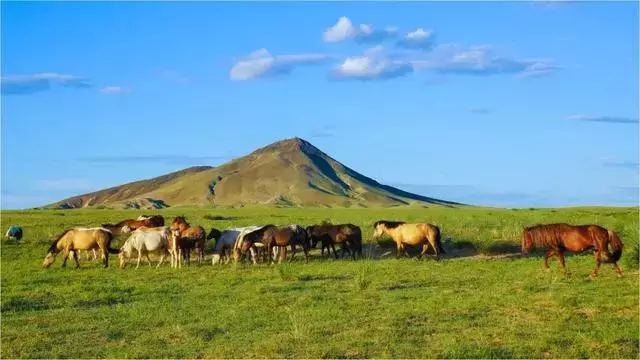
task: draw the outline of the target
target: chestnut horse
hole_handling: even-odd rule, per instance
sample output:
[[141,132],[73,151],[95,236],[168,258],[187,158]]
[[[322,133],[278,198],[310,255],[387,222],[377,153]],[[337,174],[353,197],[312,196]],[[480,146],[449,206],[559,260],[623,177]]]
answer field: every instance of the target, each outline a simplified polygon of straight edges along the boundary
[[597,277],[601,263],[612,263],[619,276],[623,274],[617,263],[621,256],[623,248],[623,244],[615,232],[594,224],[586,225],[571,225],[564,223],[556,223],[554,224],[545,224],[525,227],[522,233],[521,242],[521,252],[526,254],[535,246],[545,249],[544,262],[544,268],[549,269],[548,258],[557,255],[566,273],[567,269],[565,263],[564,252],[580,253],[589,250],[594,250],[596,265],[592,275]]
[[269,223],[268,225],[261,226],[256,229],[247,228],[238,235],[235,242],[233,253],[234,261],[237,262],[241,257],[246,256],[247,252],[250,251],[253,263],[256,264],[256,251],[258,247],[264,247],[268,239],[267,231],[276,227]]
[[354,260],[357,252],[362,257],[362,239],[361,230],[358,226],[351,224],[339,224],[335,225],[328,223],[324,223],[320,225],[313,225],[306,228],[306,231],[311,242],[311,247],[315,248],[318,242],[321,242],[321,255],[326,247],[330,257],[331,252],[328,247],[332,248],[336,259],[338,259],[338,255],[335,249],[335,244],[341,244],[344,256],[346,252],[349,252]]
[[102,227],[110,230],[113,234],[117,236],[123,234],[127,234],[141,227],[153,228],[154,227],[160,227],[164,226],[164,218],[159,215],[152,215],[154,216],[147,217],[141,220],[127,219],[120,222],[116,224],[103,224]]
[[439,227],[435,225],[423,223],[407,223],[400,221],[389,221],[381,220],[374,223],[374,229],[373,240],[377,239],[384,234],[390,236],[397,246],[396,258],[400,257],[400,252],[403,251],[405,256],[409,256],[404,247],[405,244],[410,245],[422,245],[422,249],[420,256],[425,255],[428,249],[429,243],[434,249],[437,261],[441,253],[445,253],[441,243],[441,235]]
[[198,254],[198,263],[201,264],[204,260],[204,252],[206,236],[205,230],[200,226],[191,226],[186,220],[184,216],[178,216],[173,219],[171,226],[171,230],[173,239],[171,247],[177,256],[179,256],[181,252],[188,265],[190,265],[190,255],[191,249],[195,248]]
[[111,249],[110,244],[113,238],[112,232],[103,228],[73,228],[65,231],[56,238],[50,247],[46,256],[42,264],[43,267],[48,268],[55,260],[57,254],[62,251],[64,252],[64,259],[61,267],[65,267],[69,255],[72,255],[77,269],[80,265],[77,252],[80,250],[87,250],[98,249],[102,252],[102,256],[104,267],[108,267],[108,253],[118,254],[120,252],[116,249]]

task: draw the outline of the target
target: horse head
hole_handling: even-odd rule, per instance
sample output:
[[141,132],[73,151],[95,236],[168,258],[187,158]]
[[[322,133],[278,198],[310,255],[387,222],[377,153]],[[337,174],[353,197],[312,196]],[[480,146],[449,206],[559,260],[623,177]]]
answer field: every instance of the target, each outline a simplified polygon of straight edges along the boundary
[[218,230],[214,228],[213,227],[207,236],[206,239],[209,240],[213,239],[217,241],[220,237],[221,236],[221,232]]

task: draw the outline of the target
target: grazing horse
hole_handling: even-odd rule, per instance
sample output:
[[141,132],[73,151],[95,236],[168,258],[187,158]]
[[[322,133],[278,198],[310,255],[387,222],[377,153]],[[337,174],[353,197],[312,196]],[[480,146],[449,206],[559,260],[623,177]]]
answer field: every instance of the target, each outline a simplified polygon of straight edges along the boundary
[[104,267],[108,267],[108,253],[119,254],[118,250],[110,248],[110,244],[113,238],[113,233],[107,229],[101,228],[73,228],[65,231],[56,238],[50,247],[46,256],[42,264],[43,267],[48,268],[55,260],[56,255],[60,252],[64,250],[64,258],[62,267],[65,267],[69,255],[72,254],[76,264],[76,268],[80,267],[77,250],[85,250],[98,249],[102,252],[102,256]]
[[260,227],[254,225],[252,226],[227,229],[221,232],[216,229],[212,229],[206,239],[216,239],[212,259],[212,266],[220,262],[222,257],[226,258],[225,264],[229,262],[237,240],[241,234],[253,231],[260,229]]
[[102,227],[107,229],[111,231],[116,236],[123,234],[127,234],[141,227],[146,227],[151,228],[156,227],[160,227],[164,226],[164,218],[159,215],[154,215],[141,220],[127,219],[120,222],[116,224],[103,224]]
[[328,223],[324,223],[320,225],[313,225],[306,228],[306,231],[311,242],[311,246],[315,248],[318,242],[321,242],[321,256],[323,254],[326,247],[329,255],[331,254],[329,247],[333,250],[336,259],[338,259],[338,255],[335,249],[335,244],[341,244],[343,251],[343,257],[347,251],[352,255],[354,261],[357,252],[362,257],[362,239],[361,230],[358,226],[351,224],[339,224],[335,225]]
[[200,226],[191,226],[182,215],[173,219],[171,226],[171,230],[173,239],[172,246],[174,253],[178,255],[182,254],[188,265],[190,265],[190,255],[191,249],[195,248],[198,253],[198,263],[201,264],[204,260],[204,252],[206,236],[205,230]]
[[537,225],[524,228],[521,239],[521,252],[526,254],[535,246],[545,249],[544,262],[544,267],[548,269],[548,258],[557,255],[566,273],[567,269],[565,263],[564,252],[580,253],[589,250],[593,250],[595,254],[596,266],[591,276],[597,276],[601,262],[612,263],[619,276],[623,274],[617,263],[621,256],[623,248],[623,244],[617,234],[598,225],[571,225],[564,223]]
[[138,254],[136,269],[139,268],[142,255],[144,252],[150,268],[151,266],[151,261],[149,257],[149,252],[157,251],[161,251],[162,253],[160,260],[156,267],[160,267],[163,262],[168,251],[168,244],[171,234],[168,227],[158,227],[152,228],[142,227],[132,232],[121,248],[119,254],[120,268],[124,269],[128,260],[131,256],[132,250],[136,250]]
[[[290,261],[292,261],[296,250],[296,246],[300,245],[303,249],[305,256],[305,260],[308,264],[309,256],[309,252],[311,245],[307,231],[299,225],[294,224],[269,228],[264,234],[263,239],[267,256],[273,253],[277,246],[280,251],[280,264],[286,257],[286,247],[291,245],[291,252],[292,250]],[[270,260],[269,263],[273,263],[273,257],[269,256]]]
[[14,225],[10,226],[5,235],[8,239],[16,240],[18,241],[22,239],[23,235],[23,231],[22,227]]
[[261,226],[256,229],[246,229],[239,234],[234,245],[233,257],[236,262],[249,251],[251,254],[253,263],[256,264],[256,249],[265,247],[266,232],[270,229],[275,227],[274,225],[271,224],[267,225]]
[[387,234],[397,245],[396,259],[400,256],[400,252],[404,252],[405,256],[409,256],[404,246],[405,244],[410,245],[422,245],[422,249],[420,256],[425,255],[429,245],[432,246],[435,252],[436,259],[439,260],[440,254],[445,252],[442,246],[440,229],[435,225],[423,223],[407,223],[399,221],[389,221],[381,220],[374,223],[374,228],[373,241],[382,236],[382,234]]

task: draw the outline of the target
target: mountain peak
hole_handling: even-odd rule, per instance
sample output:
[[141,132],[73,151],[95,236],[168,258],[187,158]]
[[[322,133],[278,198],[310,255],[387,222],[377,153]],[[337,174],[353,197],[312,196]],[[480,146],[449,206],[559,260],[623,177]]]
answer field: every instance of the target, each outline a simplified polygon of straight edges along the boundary
[[303,138],[295,137],[277,141],[230,162],[216,167],[193,167],[151,179],[139,181],[63,200],[50,206],[69,208],[96,206],[123,207],[127,208],[141,206],[206,205],[242,206],[249,204],[276,206],[328,206],[351,207],[415,205],[436,205],[449,206],[458,204],[406,192],[380,183],[359,173],[326,154]]

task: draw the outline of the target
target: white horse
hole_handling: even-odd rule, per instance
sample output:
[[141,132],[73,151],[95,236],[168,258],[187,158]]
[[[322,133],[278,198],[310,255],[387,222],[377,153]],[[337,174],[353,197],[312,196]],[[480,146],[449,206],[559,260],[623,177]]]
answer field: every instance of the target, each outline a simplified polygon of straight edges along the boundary
[[157,266],[158,267],[162,264],[167,253],[168,244],[171,235],[169,227],[155,227],[153,228],[141,227],[134,231],[132,233],[121,248],[119,255],[121,269],[125,267],[127,259],[131,257],[132,250],[135,249],[138,253],[136,269],[139,267],[143,252],[145,254],[149,265],[151,268],[151,261],[149,257],[149,251],[162,251],[161,258]]

